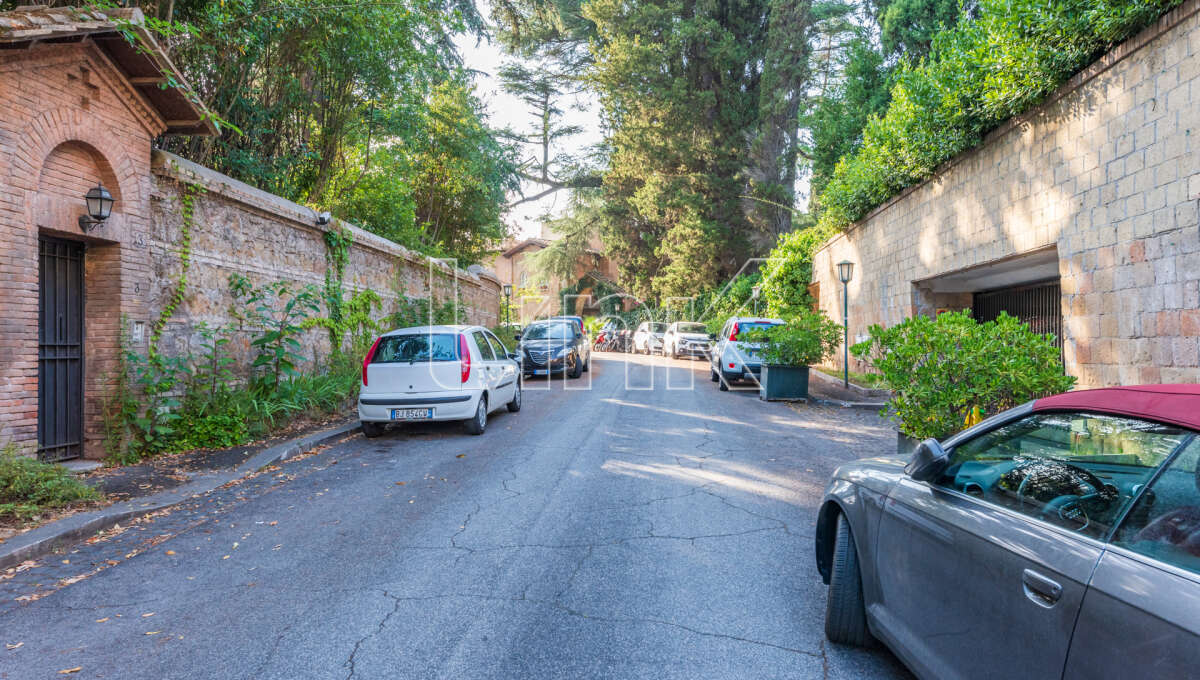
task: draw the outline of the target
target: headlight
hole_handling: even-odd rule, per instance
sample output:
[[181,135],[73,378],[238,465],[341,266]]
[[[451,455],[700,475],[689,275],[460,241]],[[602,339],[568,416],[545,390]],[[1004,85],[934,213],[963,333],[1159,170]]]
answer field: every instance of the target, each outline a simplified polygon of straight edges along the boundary
[[556,352],[555,357],[560,358],[567,356],[570,352],[572,348],[568,346],[560,349]]

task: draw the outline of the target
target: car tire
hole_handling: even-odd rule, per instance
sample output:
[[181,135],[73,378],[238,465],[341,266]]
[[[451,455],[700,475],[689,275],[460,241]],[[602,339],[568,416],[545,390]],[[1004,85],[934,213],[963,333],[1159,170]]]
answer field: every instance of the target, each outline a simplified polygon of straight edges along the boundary
[[838,516],[826,610],[825,627],[826,636],[831,642],[856,646],[869,646],[873,641],[866,618],[860,567],[856,548],[850,526],[844,515]]
[[582,360],[577,356],[573,367],[568,375],[569,378],[574,379],[578,379],[582,375],[583,369],[583,364]]
[[522,381],[518,379],[516,382],[515,392],[512,400],[506,405],[509,412],[518,412],[521,410],[522,400]]
[[465,422],[466,430],[469,434],[476,435],[481,435],[486,431],[488,409],[487,408],[487,397],[484,395],[479,399],[475,416]]
[[720,378],[716,370],[710,367],[710,382],[719,382]]
[[362,421],[360,423],[363,434],[367,438],[374,438],[380,436],[385,431],[386,425],[381,423]]
[[590,370],[590,354],[588,358],[584,363],[583,366],[583,372],[589,372]]
[[719,391],[729,391],[729,386],[727,381],[719,377]]

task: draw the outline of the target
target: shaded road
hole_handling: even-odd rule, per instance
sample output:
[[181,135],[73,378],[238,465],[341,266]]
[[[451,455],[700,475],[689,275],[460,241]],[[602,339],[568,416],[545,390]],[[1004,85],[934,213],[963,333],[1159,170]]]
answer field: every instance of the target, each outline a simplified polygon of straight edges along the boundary
[[367,441],[360,435],[58,557],[0,583],[0,641],[19,648],[0,647],[0,678],[51,678],[68,668],[83,667],[73,678],[485,678],[908,677],[888,653],[833,647],[822,637],[825,590],[814,567],[812,525],[824,484],[837,463],[894,447],[894,432],[871,413],[760,402],[753,393],[718,393],[703,363],[597,353],[592,371],[579,381],[529,381],[521,414],[495,414],[484,437],[470,437],[451,424],[422,425]]

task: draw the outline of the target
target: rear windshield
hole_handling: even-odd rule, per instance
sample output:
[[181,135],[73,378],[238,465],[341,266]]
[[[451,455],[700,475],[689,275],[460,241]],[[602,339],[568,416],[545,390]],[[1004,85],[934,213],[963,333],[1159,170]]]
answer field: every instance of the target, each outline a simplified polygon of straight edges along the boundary
[[385,336],[381,340],[371,363],[393,363],[425,361],[457,361],[457,344],[458,336],[453,334],[412,334],[414,335]]
[[648,331],[654,333],[665,333],[667,329],[667,324],[663,323],[648,323]]
[[574,337],[575,333],[574,323],[569,322],[560,322],[562,323],[538,324],[529,326],[523,334],[521,339],[528,339],[532,340],[543,339],[570,339]]
[[737,325],[738,332],[741,333],[753,330],[764,330],[778,325],[780,324],[774,323],[750,322],[738,322]]
[[677,327],[679,333],[707,333],[707,328],[705,325],[698,323],[680,323]]

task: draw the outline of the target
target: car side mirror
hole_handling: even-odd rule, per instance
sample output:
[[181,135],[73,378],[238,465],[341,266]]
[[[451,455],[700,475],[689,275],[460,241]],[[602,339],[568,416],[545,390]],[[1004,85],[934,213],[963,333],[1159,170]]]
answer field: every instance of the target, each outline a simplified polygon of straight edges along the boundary
[[521,354],[514,352],[508,352],[507,357],[511,360],[520,362]]
[[936,439],[930,438],[921,442],[914,451],[910,460],[905,468],[905,472],[913,479],[917,481],[933,481],[948,467],[950,460],[949,454],[945,451]]
[[520,341],[522,334],[521,332],[518,332],[514,334],[514,338],[516,341]]
[[718,338],[717,337],[715,333],[710,333],[709,332],[708,337],[710,341],[714,341]]

